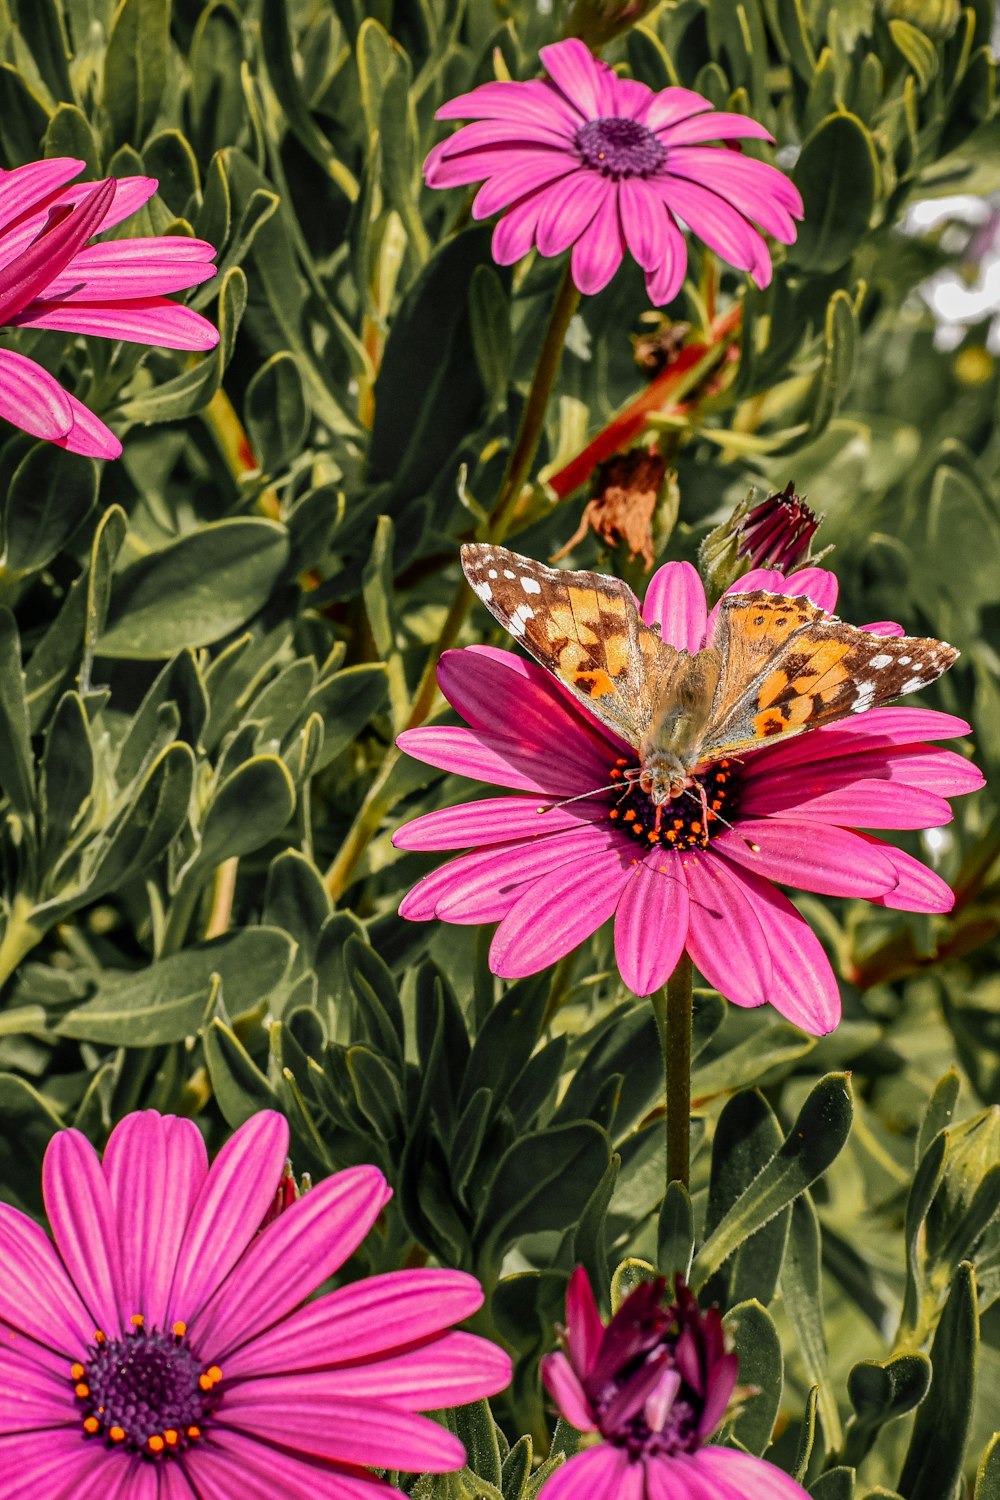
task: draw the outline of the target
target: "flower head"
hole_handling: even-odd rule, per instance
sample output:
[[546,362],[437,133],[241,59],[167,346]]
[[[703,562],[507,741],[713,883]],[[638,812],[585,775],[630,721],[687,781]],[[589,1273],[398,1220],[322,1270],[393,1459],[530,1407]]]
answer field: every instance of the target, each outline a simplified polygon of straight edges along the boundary
[[[157,179],[138,177],[67,186],[87,165],[72,158],[53,158],[0,172],[0,326],[56,330],[179,349],[206,350],[218,344],[219,333],[204,317],[163,295],[195,286],[215,275],[214,248],[205,241],[181,237],[145,237],[91,242],[94,236],[114,227],[140,208],[156,191]],[[106,426],[38,363],[8,348],[0,350],[0,415],[27,432],[76,453],[105,458],[118,457],[122,446]]]
[[474,121],[432,149],[424,165],[427,184],[439,188],[482,182],[471,212],[479,220],[503,211],[493,237],[493,256],[500,265],[514,263],[534,245],[543,256],[557,256],[572,247],[572,276],[580,292],[598,293],[613,278],[627,247],[646,274],[647,293],[654,304],[667,304],[678,294],[684,279],[688,252],[678,219],[730,264],[748,272],[761,288],[771,280],[771,258],[757,226],[783,243],[793,243],[803,207],[798,191],[777,168],[706,143],[771,138],[765,128],[744,115],[715,111],[706,97],[675,86],[656,93],[637,80],[619,77],[575,37],[540,49],[547,79],[484,84],[440,108],[438,118]]
[[567,1296],[566,1352],[547,1355],[542,1362],[543,1380],[566,1422],[597,1440],[554,1473],[542,1489],[543,1500],[708,1500],[744,1500],[749,1495],[765,1500],[805,1500],[805,1492],[787,1474],[763,1460],[734,1449],[705,1445],[725,1418],[737,1383],[738,1361],[727,1349],[718,1309],[701,1312],[691,1292],[678,1277],[674,1304],[663,1306],[665,1283],[662,1278],[638,1285],[604,1327],[585,1271],[579,1267],[571,1278]]
[[[433,766],[530,795],[492,798],[425,814],[395,833],[396,847],[418,850],[470,849],[420,881],[401,903],[403,917],[469,923],[499,922],[489,953],[493,972],[511,978],[539,971],[569,952],[613,916],[616,959],[624,982],[639,995],[664,985],[685,947],[706,981],[738,1006],[770,1003],[796,1025],[819,1035],[836,1025],[841,1010],[837,981],[817,937],[774,881],[822,894],[863,897],[886,907],[925,912],[949,911],[954,895],[945,882],[910,855],[856,828],[917,829],[946,824],[953,816],[947,798],[978,789],[984,778],[963,756],[925,742],[969,733],[967,722],[947,714],[904,706],[880,707],[699,770],[686,791],[658,810],[637,780],[636,751],[595,720],[547,670],[504,650],[473,646],[444,654],[438,670],[441,689],[468,727],[429,726],[402,733],[400,747]],[[711,635],[719,606],[709,614],[701,581],[690,563],[661,566],[649,582],[642,614],[675,647],[695,652]],[[835,575],[812,567],[785,579],[769,569],[746,574],[736,587],[805,596],[827,612],[837,603]],[[895,624],[878,624],[873,633],[902,635]]]
[[812,539],[824,518],[814,513],[789,482],[784,490],[759,501],[753,487],[730,516],[702,541],[699,557],[704,575],[721,590],[751,569],[772,568],[783,573],[823,557],[830,548],[810,557]]
[[370,1500],[399,1493],[365,1472],[367,1467],[443,1471],[461,1467],[465,1449],[447,1430],[416,1413],[493,1394],[509,1383],[510,1361],[486,1340],[448,1328],[480,1307],[483,1293],[472,1276],[446,1270],[422,1269],[377,1275],[304,1302],[359,1247],[391,1193],[376,1167],[354,1167],[325,1179],[261,1228],[282,1177],[289,1132],[282,1116],[261,1111],[237,1131],[210,1167],[195,1123],[150,1111],[127,1116],[112,1133],[102,1161],[83,1136],[71,1129],[54,1136],[43,1164],[43,1191],[55,1243],[26,1215],[0,1204],[0,1457],[5,1500],[69,1493],[146,1500],[172,1496]]

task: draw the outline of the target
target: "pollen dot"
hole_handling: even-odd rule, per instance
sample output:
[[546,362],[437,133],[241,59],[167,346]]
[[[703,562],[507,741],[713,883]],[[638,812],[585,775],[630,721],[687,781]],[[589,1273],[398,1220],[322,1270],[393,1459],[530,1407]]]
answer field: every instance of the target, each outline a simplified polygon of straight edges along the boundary
[[185,1322],[181,1321],[177,1321],[172,1326],[172,1331],[176,1338],[181,1338],[187,1333],[187,1326]]

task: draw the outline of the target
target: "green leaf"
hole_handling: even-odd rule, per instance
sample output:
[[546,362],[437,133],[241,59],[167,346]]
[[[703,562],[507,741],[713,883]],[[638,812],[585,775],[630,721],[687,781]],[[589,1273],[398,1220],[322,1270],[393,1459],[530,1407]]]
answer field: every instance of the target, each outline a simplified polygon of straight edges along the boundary
[[478,1219],[486,1238],[482,1255],[488,1261],[497,1259],[506,1245],[523,1235],[561,1229],[578,1218],[610,1162],[610,1144],[604,1131],[590,1122],[582,1121],[539,1131],[514,1143],[500,1160]]
[[130,973],[105,969],[92,999],[68,1012],[57,1028],[60,1035],[109,1045],[150,1046],[181,1040],[199,1030],[211,991],[213,975],[217,975],[241,1014],[250,1011],[283,983],[290,967],[294,946],[287,934],[273,927],[240,928]]
[[785,1142],[723,1218],[703,1245],[692,1268],[692,1286],[697,1290],[719,1269],[738,1246],[799,1196],[836,1159],[849,1134],[853,1112],[847,1074],[831,1073],[822,1079],[809,1094]]
[[677,1273],[687,1282],[694,1253],[695,1234],[693,1210],[688,1190],[679,1181],[673,1180],[668,1183],[658,1222],[658,1268],[671,1286]]
[[0,1072],[0,1174],[5,1186],[5,1200],[16,1194],[24,1206],[41,1216],[43,1209],[40,1186],[42,1161],[46,1147],[54,1134],[64,1123],[48,1101],[25,1079],[9,1072]]
[[146,144],[143,151],[143,166],[158,179],[158,194],[179,218],[201,189],[197,160],[188,139],[178,129],[165,129],[158,132]]
[[916,76],[921,93],[926,92],[938,70],[938,52],[930,38],[915,26],[903,19],[889,19],[888,27],[892,40]]
[[346,667],[318,683],[306,707],[309,711],[318,713],[323,723],[324,734],[322,747],[314,769],[322,769],[333,761],[349,746],[355,743],[365,725],[387,705],[388,683],[386,668],[382,662]]
[[492,410],[501,410],[505,405],[513,352],[509,301],[504,282],[493,267],[485,264],[476,266],[472,275],[469,290],[472,343],[480,376]]
[[64,102],[59,105],[49,120],[43,143],[44,155],[48,158],[65,156],[81,159],[86,163],[87,176],[95,178],[99,175],[100,149],[89,120],[82,110],[73,104]]
[[19,30],[45,83],[54,99],[69,102],[75,98],[68,67],[70,51],[65,25],[60,6],[55,0],[30,0],[17,6],[16,11]]
[[795,1459],[791,1471],[791,1475],[799,1484],[803,1483],[808,1469],[815,1442],[819,1389],[814,1384],[810,1389],[807,1396]]
[[996,1432],[988,1445],[977,1473],[974,1500],[1000,1500],[1000,1432]]
[[15,575],[29,573],[43,568],[63,547],[94,507],[97,497],[98,473],[95,461],[65,451],[49,443],[40,443],[31,448],[13,474],[4,502],[3,526],[5,539],[4,570]]
[[[721,1112],[713,1141],[709,1196],[705,1222],[705,1237],[709,1235],[782,1145],[782,1132],[776,1117],[760,1093],[750,1090],[737,1093]],[[741,1302],[752,1296],[767,1306],[777,1285],[788,1232],[789,1210],[785,1209],[738,1247],[732,1260],[730,1279],[730,1299]]]
[[118,658],[161,659],[185,647],[211,644],[245,624],[264,605],[276,583],[288,556],[288,537],[283,527],[269,520],[241,517],[209,523],[130,565],[115,581],[110,622],[99,639],[100,654]]
[[856,1421],[850,1428],[846,1453],[857,1466],[866,1454],[881,1427],[917,1407],[927,1394],[931,1379],[931,1366],[927,1356],[920,1353],[902,1353],[882,1362],[867,1360],[853,1366],[848,1378],[848,1393],[856,1414]]
[[32,90],[20,72],[5,62],[0,68],[0,145],[5,163],[11,168],[37,159],[41,152],[41,144],[46,134],[50,118],[50,110]]
[[224,1119],[231,1129],[236,1129],[254,1114],[263,1109],[280,1109],[278,1097],[233,1031],[216,1016],[205,1029],[202,1037],[206,1063],[215,1099]]
[[264,924],[285,930],[297,943],[300,955],[308,964],[312,964],[321,928],[330,914],[330,901],[319,871],[306,854],[290,847],[273,859],[268,870],[262,917]]
[[838,1466],[821,1475],[809,1488],[809,1493],[813,1500],[854,1500],[856,1475],[854,1469],[846,1466]]
[[488,1087],[499,1104],[503,1103],[525,1068],[537,1042],[548,1000],[547,987],[532,978],[512,985],[488,1014],[475,1040],[458,1099],[458,1108],[463,1108],[479,1088]]
[[53,869],[65,851],[80,815],[90,801],[94,776],[94,757],[86,708],[78,693],[66,693],[58,704],[47,733],[42,761],[40,783],[40,802],[44,832],[42,861]]
[[111,145],[128,143],[141,147],[158,113],[168,76],[170,0],[121,0],[114,18],[104,60],[102,103],[109,122]]
[[402,1096],[396,1076],[383,1059],[369,1048],[362,1046],[351,1046],[346,1053],[347,1067],[359,1107],[380,1138],[387,1143],[397,1142],[401,1136],[402,1116]]
[[288,352],[278,352],[256,370],[247,388],[244,405],[245,421],[252,450],[262,471],[273,475],[291,461],[303,446],[309,429],[310,413],[296,357]]
[[468,1466],[472,1473],[496,1488],[502,1485],[501,1457],[497,1439],[497,1429],[487,1401],[481,1400],[456,1408],[454,1414],[455,1432],[466,1448]]
[[790,1023],[778,1022],[761,1029],[720,1055],[711,1058],[695,1067],[692,1076],[692,1093],[697,1100],[704,1100],[718,1093],[726,1093],[762,1080],[770,1080],[771,1075],[808,1054],[816,1044],[816,1039],[806,1035]]
[[953,1065],[939,1080],[935,1087],[922,1122],[916,1145],[915,1165],[919,1163],[935,1136],[951,1123],[961,1087],[961,1079],[957,1068]]
[[242,763],[218,787],[203,818],[197,864],[202,869],[220,864],[226,859],[245,855],[259,848],[285,829],[293,815],[296,803],[295,788],[287,768],[279,756],[258,755]]
[[851,387],[856,357],[858,336],[857,314],[851,296],[839,289],[828,302],[825,325],[825,348],[822,362],[811,387],[805,407],[811,412],[808,429],[800,441],[804,444],[817,437],[840,408]]
[[820,273],[835,271],[850,258],[870,226],[878,194],[878,162],[872,135],[857,117],[845,112],[827,116],[806,139],[792,177],[802,196],[805,212],[795,244],[788,249],[789,260],[805,272]]
[[17,812],[24,818],[33,817],[34,801],[33,759],[29,737],[29,725],[25,693],[25,680],[22,674],[20,639],[14,616],[8,608],[0,608],[0,790],[6,793]]
[[338,157],[331,143],[319,128],[304,96],[293,52],[287,0],[263,0],[260,16],[261,40],[261,56],[273,89],[294,135],[351,201],[358,197],[358,184],[350,170]]
[[218,282],[218,306],[217,317],[220,339],[215,348],[174,377],[131,395],[116,408],[114,415],[124,420],[145,424],[180,420],[204,408],[218,389],[233,352],[237,332],[247,304],[248,292],[246,277],[239,267],[231,267],[224,272]]
[[731,1335],[733,1348],[739,1359],[739,1384],[758,1387],[758,1393],[747,1397],[743,1409],[732,1424],[733,1435],[749,1452],[760,1457],[769,1446],[783,1391],[783,1363],[780,1341],[773,1321],[766,1309],[754,1298],[732,1307],[723,1320]]
[[967,1262],[958,1270],[929,1352],[933,1373],[929,1394],[918,1409],[898,1486],[904,1500],[942,1500],[951,1496],[962,1473],[973,1408],[979,1329],[974,1268]]
[[818,1387],[818,1404],[827,1452],[836,1452],[842,1444],[842,1431],[837,1400],[831,1381],[823,1309],[820,1224],[811,1197],[805,1192],[792,1205],[788,1239],[780,1279],[782,1299],[795,1330],[809,1382]]

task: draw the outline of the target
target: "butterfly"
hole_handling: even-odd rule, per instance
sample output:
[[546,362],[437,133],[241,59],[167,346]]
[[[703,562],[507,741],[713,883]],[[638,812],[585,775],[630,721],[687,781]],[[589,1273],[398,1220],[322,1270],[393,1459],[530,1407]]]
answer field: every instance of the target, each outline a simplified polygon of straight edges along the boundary
[[723,595],[707,644],[694,654],[672,646],[642,620],[634,594],[622,580],[594,572],[554,569],[499,546],[475,543],[462,546],[462,566],[472,589],[495,617],[596,718],[635,750],[639,766],[630,774],[658,809],[681,794],[701,771],[725,757],[736,757],[882,704],[931,683],[953,664],[959,653],[949,644],[932,638],[878,636],[849,625],[803,597],[755,589]]

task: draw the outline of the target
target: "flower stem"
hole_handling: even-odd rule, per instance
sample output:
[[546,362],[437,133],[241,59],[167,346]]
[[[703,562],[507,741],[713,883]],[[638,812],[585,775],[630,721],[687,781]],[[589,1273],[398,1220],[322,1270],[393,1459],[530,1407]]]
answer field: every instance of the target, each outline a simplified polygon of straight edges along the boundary
[[[496,500],[486,525],[484,541],[502,542],[537,451],[569,324],[580,299],[567,264],[548,322],[517,435]],[[337,854],[326,873],[325,884],[332,899],[336,901],[345,890],[392,803],[391,774],[402,752],[391,746]],[[436,671],[441,655],[455,644],[474,598],[463,577],[457,589],[410,706],[403,729],[415,728],[424,722],[433,709],[437,694]]]
[[690,957],[683,951],[665,989],[661,988],[651,996],[663,1054],[666,1104],[666,1142],[667,1182],[678,1181],[686,1188],[690,1183],[691,1045],[693,1002],[693,971]]

